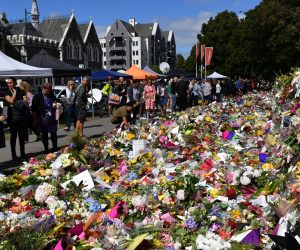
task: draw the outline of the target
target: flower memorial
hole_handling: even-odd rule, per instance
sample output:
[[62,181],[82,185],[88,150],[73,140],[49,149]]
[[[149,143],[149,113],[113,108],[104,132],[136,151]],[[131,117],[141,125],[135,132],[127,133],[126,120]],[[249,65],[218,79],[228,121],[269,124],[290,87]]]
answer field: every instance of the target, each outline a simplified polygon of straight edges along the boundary
[[151,124],[142,124],[125,131],[105,135],[87,142],[75,136],[71,145],[60,152],[39,159],[33,158],[22,166],[19,172],[13,175],[0,177],[0,249],[130,249],[254,249],[258,247],[269,250],[273,244],[281,245],[277,238],[282,237],[287,245],[297,242],[287,240],[287,236],[294,239],[299,230],[300,168],[300,103],[292,95],[292,86],[289,82],[288,93],[279,81],[280,91],[276,96],[271,92],[252,93],[237,99],[228,100],[220,104],[200,105],[182,113],[153,120]]

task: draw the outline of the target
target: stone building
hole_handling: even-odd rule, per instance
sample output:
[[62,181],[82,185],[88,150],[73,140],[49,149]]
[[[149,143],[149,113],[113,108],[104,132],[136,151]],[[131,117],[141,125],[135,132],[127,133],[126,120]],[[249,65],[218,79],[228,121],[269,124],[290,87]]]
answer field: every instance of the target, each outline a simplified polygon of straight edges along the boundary
[[4,22],[4,16],[6,20],[6,15],[0,15],[0,43],[2,26],[4,31],[2,32],[4,39],[2,50],[8,55],[20,61],[26,62],[31,59],[34,54],[38,53],[41,49],[45,49],[48,53],[65,62],[83,68],[89,68],[93,70],[102,69],[102,53],[100,44],[93,21],[91,20],[88,22],[80,24],[77,23],[74,12],[72,12],[70,16],[58,17],[48,17],[40,21],[40,15],[38,5],[36,0],[32,0],[31,18],[27,18],[13,22]]
[[143,69],[146,65],[150,66],[157,65],[164,61],[169,63],[171,68],[175,68],[176,54],[176,45],[173,31],[162,31],[158,23],[140,24],[136,22],[135,18],[131,18],[128,22],[118,19],[108,28],[106,33],[105,38],[100,39],[101,46],[103,50],[103,68],[115,70],[128,69],[133,63]]

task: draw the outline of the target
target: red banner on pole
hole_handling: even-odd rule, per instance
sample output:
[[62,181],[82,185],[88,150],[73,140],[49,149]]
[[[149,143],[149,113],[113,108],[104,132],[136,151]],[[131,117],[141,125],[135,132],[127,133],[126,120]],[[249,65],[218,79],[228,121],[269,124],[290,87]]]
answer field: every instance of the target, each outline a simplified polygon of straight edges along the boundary
[[195,58],[195,62],[197,62],[199,55],[199,43],[197,42],[195,46],[196,46],[196,51]]
[[206,47],[205,50],[205,61],[206,65],[211,65],[211,63],[213,55],[213,47]]
[[201,56],[200,61],[201,59],[200,63],[202,64],[205,54],[205,45],[201,45]]

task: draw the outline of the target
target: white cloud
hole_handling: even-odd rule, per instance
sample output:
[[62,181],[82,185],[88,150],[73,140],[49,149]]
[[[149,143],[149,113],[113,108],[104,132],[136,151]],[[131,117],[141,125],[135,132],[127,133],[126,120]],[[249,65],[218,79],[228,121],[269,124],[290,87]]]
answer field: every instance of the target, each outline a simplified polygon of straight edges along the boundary
[[160,27],[164,30],[173,30],[175,35],[175,39],[177,48],[177,53],[182,53],[186,57],[188,56],[192,47],[197,41],[197,34],[201,32],[202,24],[208,21],[210,17],[214,17],[216,15],[211,12],[201,12],[195,17],[189,17],[177,19],[162,19],[159,21]]

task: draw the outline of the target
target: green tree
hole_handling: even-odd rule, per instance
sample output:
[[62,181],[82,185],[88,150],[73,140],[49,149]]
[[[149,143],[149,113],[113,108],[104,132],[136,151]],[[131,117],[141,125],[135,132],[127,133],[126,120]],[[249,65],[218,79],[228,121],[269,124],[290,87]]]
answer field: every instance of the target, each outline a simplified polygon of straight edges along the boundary
[[191,50],[190,54],[187,58],[185,64],[185,69],[187,72],[195,74],[195,70],[196,64],[195,60],[196,50],[196,45],[194,45]]
[[220,72],[221,74],[232,75],[231,68],[232,70],[230,57],[232,52],[231,44],[233,36],[239,26],[240,22],[236,13],[232,12],[225,11],[218,14],[215,18],[211,18],[208,22],[203,24],[201,32],[198,37],[200,44],[204,44],[208,47],[214,47],[214,54],[212,60],[212,65],[209,66],[209,69]]
[[162,73],[158,65],[153,65],[151,68],[152,70],[160,74]]
[[[298,56],[300,52],[300,0],[263,0],[260,4],[253,9],[245,13],[245,18],[239,20],[235,13],[226,11],[218,14],[215,18],[211,18],[208,22],[202,25],[201,33],[198,36],[199,42],[207,46],[214,47],[214,53],[212,65],[208,68],[229,76],[236,77],[273,78],[276,73],[285,73],[289,71],[291,67],[295,67],[300,66],[300,57]],[[186,63],[188,68],[191,67],[193,48],[191,52],[191,57]]]
[[180,69],[184,70],[185,68],[185,60],[182,54],[177,54],[176,57],[176,69]]

